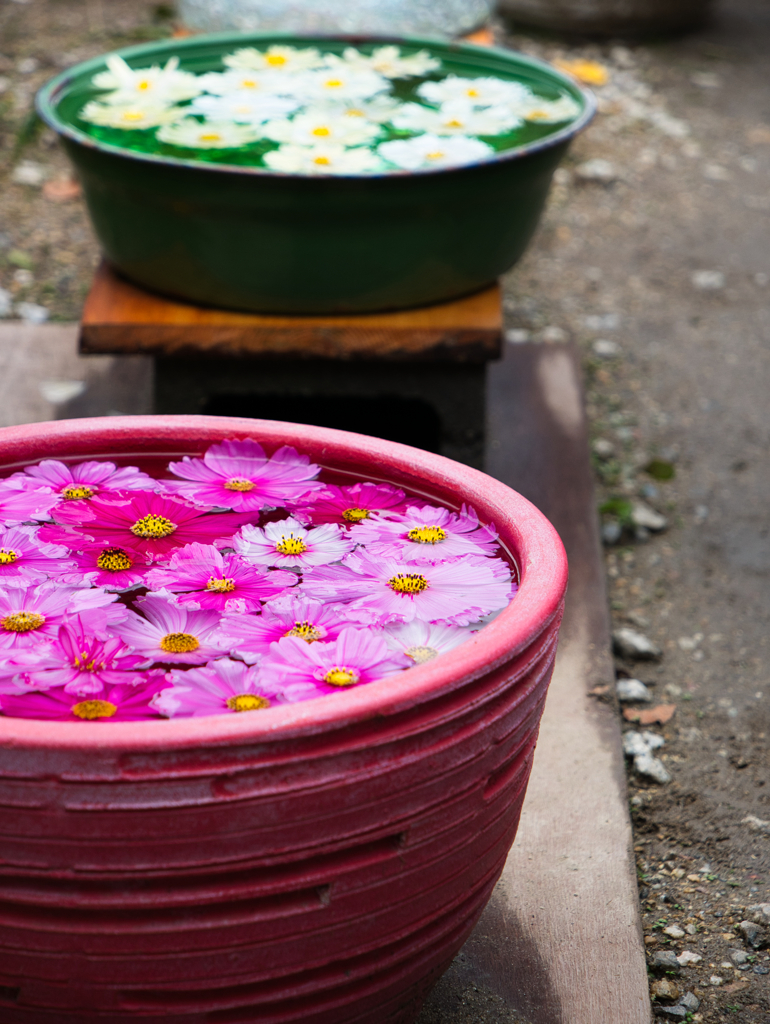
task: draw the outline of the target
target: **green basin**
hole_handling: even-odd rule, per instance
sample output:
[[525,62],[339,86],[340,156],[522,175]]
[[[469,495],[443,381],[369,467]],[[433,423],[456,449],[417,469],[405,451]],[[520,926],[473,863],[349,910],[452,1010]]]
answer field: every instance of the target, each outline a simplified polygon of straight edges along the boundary
[[181,68],[197,72],[221,69],[221,56],[240,46],[278,43],[322,46],[328,50],[392,41],[410,49],[424,47],[441,59],[448,73],[513,78],[544,92],[565,91],[581,105],[581,115],[567,126],[473,166],[359,176],[311,176],[282,174],[260,168],[202,162],[136,152],[97,140],[78,127],[77,111],[98,92],[90,82],[106,65],[103,57],[79,64],[54,78],[38,93],[37,105],[41,117],[59,134],[80,178],[95,229],[107,258],[121,274],[148,289],[198,304],[259,312],[312,314],[353,313],[410,307],[450,300],[486,287],[521,257],[538,223],[553,173],[574,135],[590,121],[596,107],[590,94],[543,62],[506,50],[410,37],[397,39],[223,33],[147,44],[118,51],[131,67],[143,67],[179,55]]

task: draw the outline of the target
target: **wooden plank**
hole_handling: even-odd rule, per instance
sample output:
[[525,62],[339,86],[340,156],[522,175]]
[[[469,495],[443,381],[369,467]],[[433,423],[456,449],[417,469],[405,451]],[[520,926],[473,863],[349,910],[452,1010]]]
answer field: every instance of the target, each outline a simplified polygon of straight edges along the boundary
[[83,312],[80,339],[81,353],[162,355],[167,356],[209,355],[221,357],[301,358],[381,360],[437,360],[483,362],[500,356],[502,315],[499,285],[455,301],[429,307],[376,314],[316,317],[248,314],[195,306],[150,293],[121,278],[104,263],[97,270]]

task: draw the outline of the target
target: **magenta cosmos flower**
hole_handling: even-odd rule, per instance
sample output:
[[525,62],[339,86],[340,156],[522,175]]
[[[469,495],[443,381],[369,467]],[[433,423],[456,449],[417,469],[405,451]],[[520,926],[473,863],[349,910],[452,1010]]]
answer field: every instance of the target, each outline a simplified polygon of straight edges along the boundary
[[34,520],[45,520],[50,518],[49,512],[57,503],[59,499],[56,495],[50,492],[38,491],[27,491],[6,480],[0,483],[0,521],[6,525],[19,524]]
[[151,704],[151,700],[162,684],[164,673],[148,673],[143,681],[136,685],[129,683],[116,683],[107,685],[97,697],[83,697],[59,687],[44,692],[32,692],[21,695],[0,694],[0,705],[4,714],[11,717],[68,721],[85,721],[100,722],[133,721],[160,717],[159,713]]
[[127,492],[119,497],[104,499],[95,498],[88,502],[76,501],[66,503],[55,510],[57,522],[71,527],[94,540],[99,540],[115,546],[139,551],[154,559],[161,558],[174,549],[193,542],[210,543],[216,541],[229,542],[236,530],[250,517],[224,513],[209,515],[187,502],[172,496],[145,491],[133,493]]
[[[207,666],[183,671],[171,671],[168,676],[173,685],[157,694],[153,700],[153,706],[166,717],[193,717],[233,713],[241,713],[262,710],[274,704],[289,702],[283,687],[276,679],[268,680],[261,677],[259,670],[228,658],[210,662]],[[313,688],[300,686],[293,687],[296,694]],[[308,699],[297,695],[294,699]]]
[[122,619],[127,610],[121,606],[109,612],[103,607],[115,601],[116,595],[107,593],[100,589],[85,589],[67,586],[60,586],[47,582],[38,585],[17,586],[0,591],[0,649],[30,648],[38,645],[41,640],[50,641],[56,637],[66,615],[74,616],[82,613],[88,617],[88,623],[97,633],[106,628],[110,619]]
[[297,574],[284,571],[259,569],[236,554],[223,554],[213,545],[191,544],[173,553],[169,562],[150,571],[147,576],[147,585],[154,590],[163,589],[179,595],[175,601],[180,604],[221,611],[252,611],[261,607],[261,602],[280,595],[288,588],[297,585]]
[[252,664],[268,653],[271,644],[285,637],[296,637],[308,643],[335,640],[343,628],[357,623],[352,622],[348,609],[343,605],[328,604],[299,595],[267,605],[260,616],[225,615],[220,626],[221,636],[230,648],[247,662]]
[[124,490],[156,490],[159,483],[135,467],[118,467],[110,462],[91,461],[70,465],[54,460],[44,460],[36,465],[28,467],[21,473],[16,474],[11,478],[26,490],[45,490],[54,492],[58,502],[69,500],[87,500],[99,494]]
[[314,493],[293,512],[294,517],[305,523],[320,524],[333,523],[347,528],[368,519],[374,514],[385,512],[389,513],[405,511],[405,492],[389,485],[369,482],[362,482],[343,487],[329,485]]
[[68,553],[66,547],[42,542],[36,528],[17,526],[8,528],[0,528],[0,585],[15,585],[33,582],[41,582],[50,577],[60,578],[65,571],[72,568],[74,564]]
[[396,623],[386,626],[383,634],[389,648],[406,656],[414,664],[422,664],[432,660],[441,654],[448,652],[470,639],[473,634],[470,630],[456,626],[450,626],[416,620],[406,623]]
[[193,610],[180,607],[170,602],[170,595],[150,594],[136,601],[142,615],[129,611],[127,617],[113,632],[138,652],[154,662],[171,663],[201,664],[222,656],[224,648],[217,635],[220,618],[219,612],[208,610]]
[[305,593],[323,600],[328,599],[351,602],[354,609],[361,608],[377,612],[383,623],[393,620],[411,621],[415,619],[459,625],[469,625],[490,612],[507,605],[514,591],[509,568],[502,560],[467,555],[453,561],[435,564],[416,564],[359,551],[347,557],[343,565],[320,567],[304,579],[302,588]]
[[98,694],[106,687],[120,683],[136,684],[143,682],[143,675],[139,670],[146,663],[146,659],[129,652],[129,648],[117,637],[100,640],[91,635],[86,622],[79,616],[72,621],[61,626],[55,640],[40,650],[30,649],[18,652],[14,660],[19,669],[14,681],[15,692],[25,692],[29,690],[47,690],[53,687],[63,686],[67,692],[83,696]]
[[180,462],[170,463],[168,469],[183,481],[163,481],[163,486],[196,502],[210,506],[248,512],[257,512],[265,508],[293,503],[304,494],[318,485],[312,482],[321,469],[310,463],[309,456],[301,455],[293,448],[284,446],[268,457],[261,445],[251,439],[229,440],[211,446],[201,459],[186,457]]
[[109,591],[122,592],[145,585],[145,578],[150,567],[147,556],[127,548],[90,541],[86,538],[70,533],[63,529],[54,527],[43,527],[47,536],[61,537],[71,544],[75,538],[84,545],[84,550],[71,554],[75,571],[59,576],[59,582],[76,585],[80,581],[84,581],[91,586],[100,587]]
[[354,532],[355,539],[371,553],[408,561],[440,562],[469,554],[484,556],[492,555],[498,546],[496,530],[488,526],[481,526],[475,511],[464,506],[458,515],[446,509],[427,506],[419,508],[410,506],[404,514],[395,515],[386,520],[371,520],[361,523]]
[[355,547],[354,543],[338,525],[326,524],[309,530],[292,517],[278,522],[267,523],[263,529],[252,525],[245,525],[233,543],[234,549],[249,562],[271,566],[305,569],[338,561]]

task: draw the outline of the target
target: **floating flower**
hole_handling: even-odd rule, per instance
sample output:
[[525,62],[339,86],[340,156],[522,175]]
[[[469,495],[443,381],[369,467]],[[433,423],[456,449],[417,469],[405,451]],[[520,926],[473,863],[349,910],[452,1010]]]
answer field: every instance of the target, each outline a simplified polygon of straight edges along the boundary
[[295,501],[318,486],[313,481],[319,472],[319,467],[311,463],[308,456],[298,454],[294,448],[284,446],[268,457],[260,444],[249,438],[241,440],[227,440],[209,447],[202,459],[186,457],[180,462],[170,463],[169,470],[184,481],[164,481],[164,486],[187,498],[206,505],[246,512],[257,512],[268,507],[281,506]]
[[223,647],[217,636],[220,614],[212,610],[191,610],[176,605],[167,600],[170,595],[150,594],[136,602],[143,615],[129,611],[126,619],[114,633],[145,657],[160,663],[202,664],[223,654]]
[[384,637],[390,648],[404,655],[414,664],[422,664],[432,660],[467,641],[473,634],[463,627],[442,625],[415,620],[408,623],[399,623],[385,626]]
[[364,147],[349,149],[339,145],[323,144],[314,147],[285,144],[275,150],[267,152],[263,158],[265,165],[272,170],[285,173],[355,175],[382,170],[382,165],[378,157],[368,149]]
[[98,494],[102,496],[106,493],[127,490],[159,490],[158,481],[154,480],[145,473],[132,466],[118,468],[114,463],[91,461],[71,465],[55,460],[44,460],[9,478],[16,485],[26,490],[36,490],[51,491],[57,495],[59,501],[87,500]]
[[241,611],[252,611],[261,607],[261,602],[278,596],[298,582],[296,574],[279,570],[271,571],[262,570],[235,554],[223,554],[213,545],[191,544],[174,552],[166,564],[153,569],[147,574],[147,586],[154,590],[163,589],[179,595],[175,603],[207,609]]
[[189,99],[199,94],[201,88],[197,75],[178,70],[179,58],[175,56],[171,57],[163,68],[156,66],[133,70],[118,54],[111,54],[106,59],[108,70],[96,74],[91,82],[98,88],[111,90],[110,94],[99,98],[103,104],[122,105],[138,102],[151,103],[159,107]]
[[469,554],[483,556],[492,555],[498,547],[496,530],[488,526],[481,526],[475,511],[464,506],[458,515],[446,509],[427,506],[409,507],[405,513],[391,515],[387,521],[381,519],[364,521],[355,529],[354,538],[374,555],[383,555],[409,562],[439,562]]
[[303,580],[302,591],[318,599],[351,602],[353,610],[364,609],[376,612],[383,622],[395,620],[411,621],[415,619],[459,625],[467,625],[508,603],[514,591],[509,568],[502,560],[467,555],[450,562],[420,565],[360,551],[348,556],[342,565],[320,567]]
[[341,66],[308,72],[298,80],[298,87],[302,88],[307,98],[318,102],[356,100],[364,100],[386,91],[389,87],[389,82],[385,77],[369,69],[352,69]]
[[264,679],[275,678],[285,684],[302,684],[315,686],[317,696],[338,692],[382,679],[401,671],[410,664],[407,659],[390,650],[381,634],[349,627],[341,631],[335,642],[307,644],[295,637],[288,637],[276,642],[260,666]]
[[296,110],[299,104],[293,99],[272,95],[252,94],[242,91],[220,96],[200,96],[188,108],[191,113],[204,116],[212,122],[232,121],[238,124],[261,125],[272,119],[282,117]]
[[14,480],[2,480],[0,484],[0,521],[6,525],[19,524],[33,520],[42,520],[50,518],[49,513],[59,500],[58,495],[43,491],[26,491]]
[[378,124],[382,124],[391,121],[392,117],[400,110],[403,105],[400,101],[393,97],[388,95],[379,94],[367,100],[350,99],[345,101],[328,101],[328,108],[347,118],[365,119]]
[[405,492],[390,485],[362,482],[348,486],[340,487],[330,485],[310,495],[304,504],[293,511],[293,516],[303,522],[311,522],[315,525],[326,523],[333,523],[347,528],[367,520],[374,514],[381,513],[391,514],[404,511],[406,507]]
[[339,62],[353,69],[371,70],[389,79],[397,79],[427,75],[441,68],[441,62],[424,49],[404,56],[399,47],[392,45],[376,47],[369,56],[351,47],[345,49],[342,57],[328,63],[333,67]]
[[[171,687],[162,690],[153,698],[153,706],[166,717],[192,717],[258,711],[275,704],[287,703],[291,698],[284,693],[284,687],[275,679],[262,678],[257,669],[227,658],[222,658],[201,668],[170,672],[168,677],[172,683]],[[315,696],[314,687],[293,687],[300,694],[293,699],[307,699],[306,695]]]
[[565,94],[557,100],[549,101],[533,96],[529,102],[523,103],[517,107],[517,113],[527,121],[548,124],[572,120],[580,114],[580,107],[575,100]]
[[381,144],[376,151],[388,162],[404,170],[447,167],[476,163],[494,156],[493,148],[480,140],[461,135],[453,137],[443,137],[428,133],[413,138],[402,140],[392,140]]
[[366,119],[346,116],[338,113],[326,106],[325,108],[308,110],[295,116],[291,121],[283,120],[271,121],[264,126],[264,135],[274,141],[304,146],[316,146],[320,143],[329,143],[346,147],[355,146],[372,141],[380,132],[379,127]]
[[238,124],[225,120],[200,122],[193,118],[187,118],[172,124],[165,125],[155,134],[158,140],[178,147],[198,149],[234,149],[243,147],[257,141],[260,137],[260,132],[250,124]]
[[233,542],[234,549],[249,562],[272,566],[298,568],[310,568],[338,561],[354,547],[354,543],[338,525],[326,524],[309,530],[295,519],[291,517],[281,521],[268,523],[262,528],[247,524]]
[[130,103],[118,105],[107,105],[94,101],[89,102],[83,107],[78,116],[83,120],[101,126],[129,130],[151,129],[178,120],[181,112],[179,108],[166,107],[138,100]]
[[0,527],[0,585],[25,585],[33,581],[41,582],[52,576],[58,577],[74,565],[65,546],[51,544],[41,541],[35,528],[16,526],[7,528]]
[[439,136],[495,136],[512,130],[522,124],[522,119],[506,107],[500,106],[477,109],[473,104],[460,100],[455,100],[443,104],[438,111],[413,103],[405,104],[391,122],[396,129],[427,133]]
[[327,642],[336,639],[342,629],[354,624],[361,625],[353,621],[346,606],[324,603],[302,595],[292,596],[266,605],[260,616],[225,615],[222,620],[220,630],[222,638],[236,654],[251,665],[269,652],[270,645],[284,637],[295,637],[308,643]]
[[159,713],[150,703],[162,684],[163,674],[147,673],[142,684],[115,683],[105,686],[97,697],[84,697],[60,687],[47,691],[27,693],[19,695],[0,694],[0,705],[5,716],[50,720],[102,722],[133,721],[160,717]]
[[224,72],[212,72],[201,75],[198,81],[203,91],[218,96],[228,96],[234,94],[260,96],[265,99],[271,96],[291,96],[296,87],[296,75],[276,74],[270,70],[266,71],[242,68],[232,68]]
[[[121,498],[100,499],[95,498],[88,502],[72,501],[57,509],[56,516],[58,522],[91,539],[128,550],[136,551],[154,559],[162,557],[175,548],[194,542],[211,543],[218,541],[227,542],[248,516],[229,514],[207,515],[202,509],[174,496],[144,491],[135,493],[125,492]],[[53,533],[59,538],[63,534]]]
[[521,83],[493,77],[466,78],[451,74],[440,81],[430,81],[422,83],[417,90],[417,94],[427,102],[438,105],[457,100],[465,102],[476,108],[510,104],[517,106],[534,98],[532,92]]
[[42,527],[46,533],[60,538],[68,544],[79,543],[83,545],[83,551],[74,551],[70,556],[74,568],[72,572],[65,572],[59,578],[59,582],[70,585],[81,586],[85,583],[90,586],[99,587],[107,591],[124,592],[145,585],[145,577],[150,567],[147,556],[128,548],[90,541],[80,535],[55,527]]
[[[100,625],[105,627],[112,616],[105,614],[103,606],[113,602],[116,596],[97,589],[86,590],[69,586],[58,586],[49,581],[38,585],[16,586],[0,591],[0,649],[35,647],[42,640],[49,641],[57,636],[66,615],[84,614],[91,627],[98,631]],[[90,608],[98,613],[92,618],[87,617]],[[121,619],[126,609],[116,609],[117,614]]]
[[263,51],[252,47],[241,48],[223,58],[225,65],[231,68],[261,70],[268,70],[281,73],[292,73],[322,67],[327,59],[315,48],[307,48],[299,49],[291,46],[273,45]]

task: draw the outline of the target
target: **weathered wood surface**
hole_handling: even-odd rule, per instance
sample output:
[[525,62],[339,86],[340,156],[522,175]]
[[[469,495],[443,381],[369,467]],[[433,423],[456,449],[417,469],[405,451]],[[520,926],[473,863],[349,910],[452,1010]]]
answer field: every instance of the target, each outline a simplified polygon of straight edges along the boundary
[[145,291],[120,278],[104,262],[98,269],[83,311],[80,340],[80,352],[187,356],[192,354],[225,357],[360,360],[435,360],[483,362],[500,356],[502,317],[499,285],[446,304],[396,312],[330,317],[259,315],[206,308],[175,301]]

